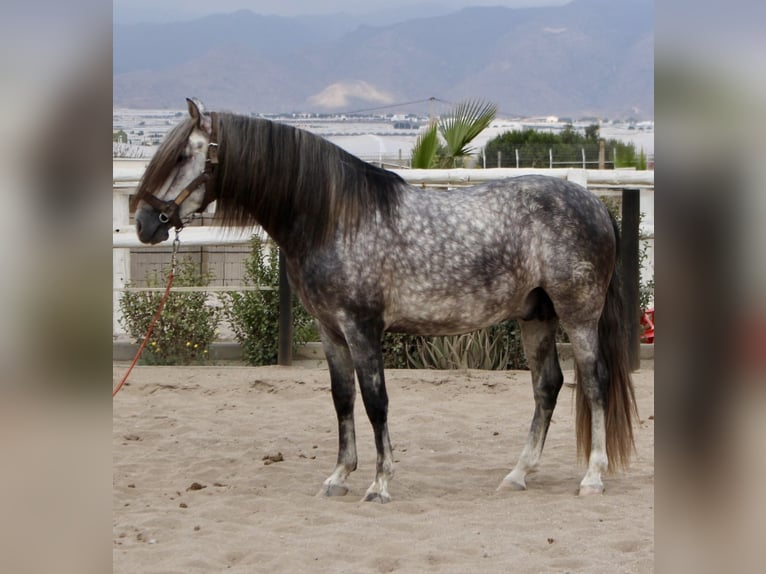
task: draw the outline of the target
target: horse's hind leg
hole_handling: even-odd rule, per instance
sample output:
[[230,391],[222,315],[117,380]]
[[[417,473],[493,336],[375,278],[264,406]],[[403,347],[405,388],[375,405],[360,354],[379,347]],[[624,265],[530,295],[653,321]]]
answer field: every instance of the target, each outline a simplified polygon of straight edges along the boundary
[[356,389],[353,362],[346,342],[339,336],[320,325],[319,330],[328,364],[331,378],[331,390],[338,421],[339,447],[336,469],[325,481],[319,495],[336,496],[345,495],[348,491],[346,480],[349,474],[357,468],[357,457],[355,436],[354,407]]
[[571,342],[577,371],[578,396],[577,415],[578,451],[588,453],[588,467],[579,489],[579,495],[602,494],[604,489],[601,476],[608,468],[608,459],[606,447],[606,416],[605,411],[609,378],[605,362],[599,354],[597,320],[573,325],[564,325]]
[[520,457],[514,468],[503,480],[499,489],[526,490],[526,475],[535,470],[541,456],[545,440],[558,395],[563,383],[563,375],[560,367],[556,349],[555,340],[558,319],[554,316],[539,320],[520,321],[522,340],[526,356],[531,370],[535,404],[535,408],[527,440]]

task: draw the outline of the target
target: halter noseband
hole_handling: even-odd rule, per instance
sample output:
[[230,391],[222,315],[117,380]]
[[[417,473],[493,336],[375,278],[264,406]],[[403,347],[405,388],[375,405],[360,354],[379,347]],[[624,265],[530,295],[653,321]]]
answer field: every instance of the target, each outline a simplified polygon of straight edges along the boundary
[[200,213],[215,197],[209,184],[213,174],[219,163],[218,154],[218,125],[217,116],[214,112],[210,114],[212,122],[210,141],[208,145],[205,169],[184,188],[174,200],[162,200],[151,194],[142,199],[159,212],[159,218],[162,223],[171,223],[178,230],[184,227],[184,222],[179,216],[180,207],[189,196],[202,185],[206,184],[204,197],[200,208],[195,211]]

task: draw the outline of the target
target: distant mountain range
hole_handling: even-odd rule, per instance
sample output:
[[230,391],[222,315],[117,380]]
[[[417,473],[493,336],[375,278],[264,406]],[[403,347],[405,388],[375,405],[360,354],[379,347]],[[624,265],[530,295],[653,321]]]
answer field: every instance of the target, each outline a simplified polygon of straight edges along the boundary
[[504,115],[553,115],[651,119],[654,113],[654,15],[653,0],[576,0],[564,6],[516,9],[497,7],[475,7],[444,15],[421,17],[381,26],[361,25],[350,16],[277,17],[259,15],[249,11],[215,15],[190,21],[158,24],[114,24],[114,105],[118,107],[179,109],[188,95],[198,96],[212,108],[241,112],[348,111],[436,97],[450,102],[478,96],[496,103]]

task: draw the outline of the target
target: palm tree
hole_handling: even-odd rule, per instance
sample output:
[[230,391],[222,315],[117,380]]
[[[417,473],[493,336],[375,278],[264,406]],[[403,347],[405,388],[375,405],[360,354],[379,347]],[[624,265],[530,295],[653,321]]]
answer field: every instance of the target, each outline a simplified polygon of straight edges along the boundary
[[[411,164],[413,168],[456,167],[459,161],[473,153],[474,148],[470,146],[471,141],[489,125],[495,117],[497,110],[497,105],[478,99],[469,99],[457,104],[452,111],[440,119],[438,123],[432,122],[427,129],[418,138],[412,152]],[[442,137],[444,143],[440,143],[438,135]]]
[[436,122],[432,121],[427,129],[419,135],[413,148],[411,154],[411,167],[416,169],[420,168],[425,169],[436,167],[437,157],[442,147],[438,139],[437,126]]

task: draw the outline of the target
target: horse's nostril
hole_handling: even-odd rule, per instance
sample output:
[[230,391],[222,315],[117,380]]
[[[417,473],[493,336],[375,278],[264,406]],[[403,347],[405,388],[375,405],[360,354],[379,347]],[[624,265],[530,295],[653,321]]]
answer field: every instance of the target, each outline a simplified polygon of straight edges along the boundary
[[136,229],[137,233],[140,233],[142,229],[142,224],[140,220],[136,220]]

